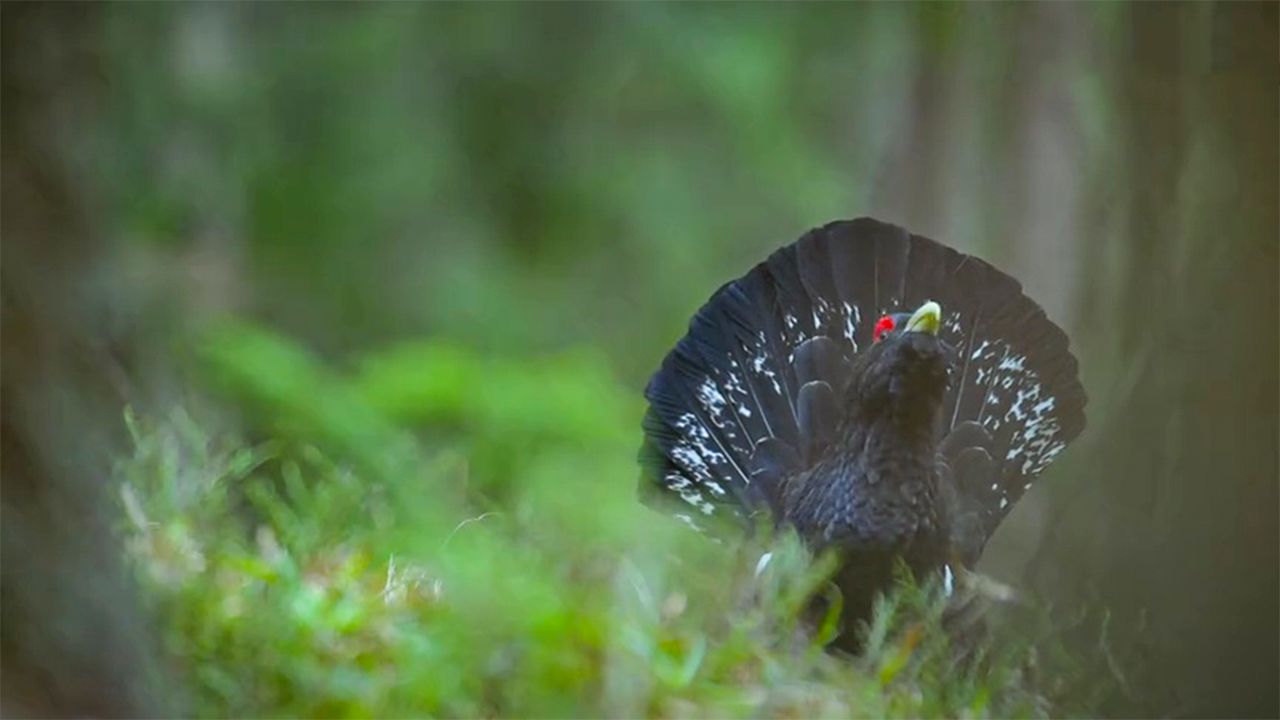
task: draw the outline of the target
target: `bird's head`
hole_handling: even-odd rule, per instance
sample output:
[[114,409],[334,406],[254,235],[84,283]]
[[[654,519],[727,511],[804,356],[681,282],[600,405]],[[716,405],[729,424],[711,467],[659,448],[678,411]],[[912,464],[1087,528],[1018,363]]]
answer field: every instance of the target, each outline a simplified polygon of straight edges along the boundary
[[859,356],[854,366],[846,397],[848,416],[871,417],[887,414],[907,418],[931,419],[940,407],[947,385],[948,349],[938,336],[941,325],[941,307],[935,302],[927,301],[912,313],[898,313],[882,316],[875,326],[872,346]]

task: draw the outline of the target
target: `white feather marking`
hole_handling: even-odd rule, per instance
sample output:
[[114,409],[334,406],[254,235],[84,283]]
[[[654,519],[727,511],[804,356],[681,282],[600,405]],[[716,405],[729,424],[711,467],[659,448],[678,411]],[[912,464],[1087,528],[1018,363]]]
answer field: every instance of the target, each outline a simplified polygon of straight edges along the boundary
[[724,375],[724,380],[725,388],[731,393],[745,396],[749,394],[746,389],[741,376],[737,373],[731,372]]
[[705,377],[697,390],[697,395],[698,399],[704,408],[714,417],[718,417],[723,410],[726,403],[725,399],[710,377]]
[[1009,355],[999,364],[998,369],[1003,370],[1009,370],[1024,371],[1026,357],[1019,355]]
[[856,326],[858,321],[856,308],[852,307],[848,302],[843,303],[845,325],[843,334],[846,339],[855,344],[855,352],[856,348],[855,336],[856,334]]

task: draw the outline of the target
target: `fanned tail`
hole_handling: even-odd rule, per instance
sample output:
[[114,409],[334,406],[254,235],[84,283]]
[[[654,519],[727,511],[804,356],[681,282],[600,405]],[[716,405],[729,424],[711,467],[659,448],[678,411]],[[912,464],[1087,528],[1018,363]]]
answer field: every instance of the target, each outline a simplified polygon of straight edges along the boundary
[[641,485],[646,501],[677,500],[678,515],[695,525],[701,517],[777,510],[779,480],[809,462],[829,444],[851,357],[870,344],[873,324],[883,314],[913,309],[926,300],[938,301],[945,311],[941,338],[957,351],[943,411],[942,448],[956,485],[960,508],[972,530],[967,553],[973,556],[1038,473],[1083,429],[1085,397],[1065,335],[1022,290],[1018,282],[985,262],[890,224],[864,218],[820,226],[773,254],[742,277],[721,287],[692,319],[689,330],[650,381],[642,460],[648,471]]

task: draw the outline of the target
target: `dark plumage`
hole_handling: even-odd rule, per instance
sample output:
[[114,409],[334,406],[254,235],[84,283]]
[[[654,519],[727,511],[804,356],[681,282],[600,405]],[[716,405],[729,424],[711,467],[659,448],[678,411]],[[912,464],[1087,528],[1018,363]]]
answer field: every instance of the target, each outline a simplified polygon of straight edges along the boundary
[[650,381],[642,462],[648,470],[640,488],[647,502],[663,504],[696,528],[706,516],[768,514],[777,523],[792,526],[815,549],[835,548],[843,561],[838,581],[845,595],[847,620],[866,618],[874,595],[889,583],[894,560],[901,556],[918,575],[938,571],[951,562],[973,565],[996,526],[1038,473],[1083,429],[1085,398],[1065,334],[1024,294],[1015,280],[986,263],[894,226],[866,218],[815,228],[712,296]]

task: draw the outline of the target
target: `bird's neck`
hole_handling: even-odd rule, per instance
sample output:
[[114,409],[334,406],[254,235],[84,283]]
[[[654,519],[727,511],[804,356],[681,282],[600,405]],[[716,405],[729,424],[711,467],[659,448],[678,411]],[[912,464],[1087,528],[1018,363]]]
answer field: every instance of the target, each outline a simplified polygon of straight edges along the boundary
[[870,460],[868,453],[881,460],[918,458],[931,464],[937,451],[938,441],[937,426],[940,408],[918,404],[891,404],[878,407],[855,407],[850,409],[840,430],[841,446],[845,452],[862,456],[864,460]]

